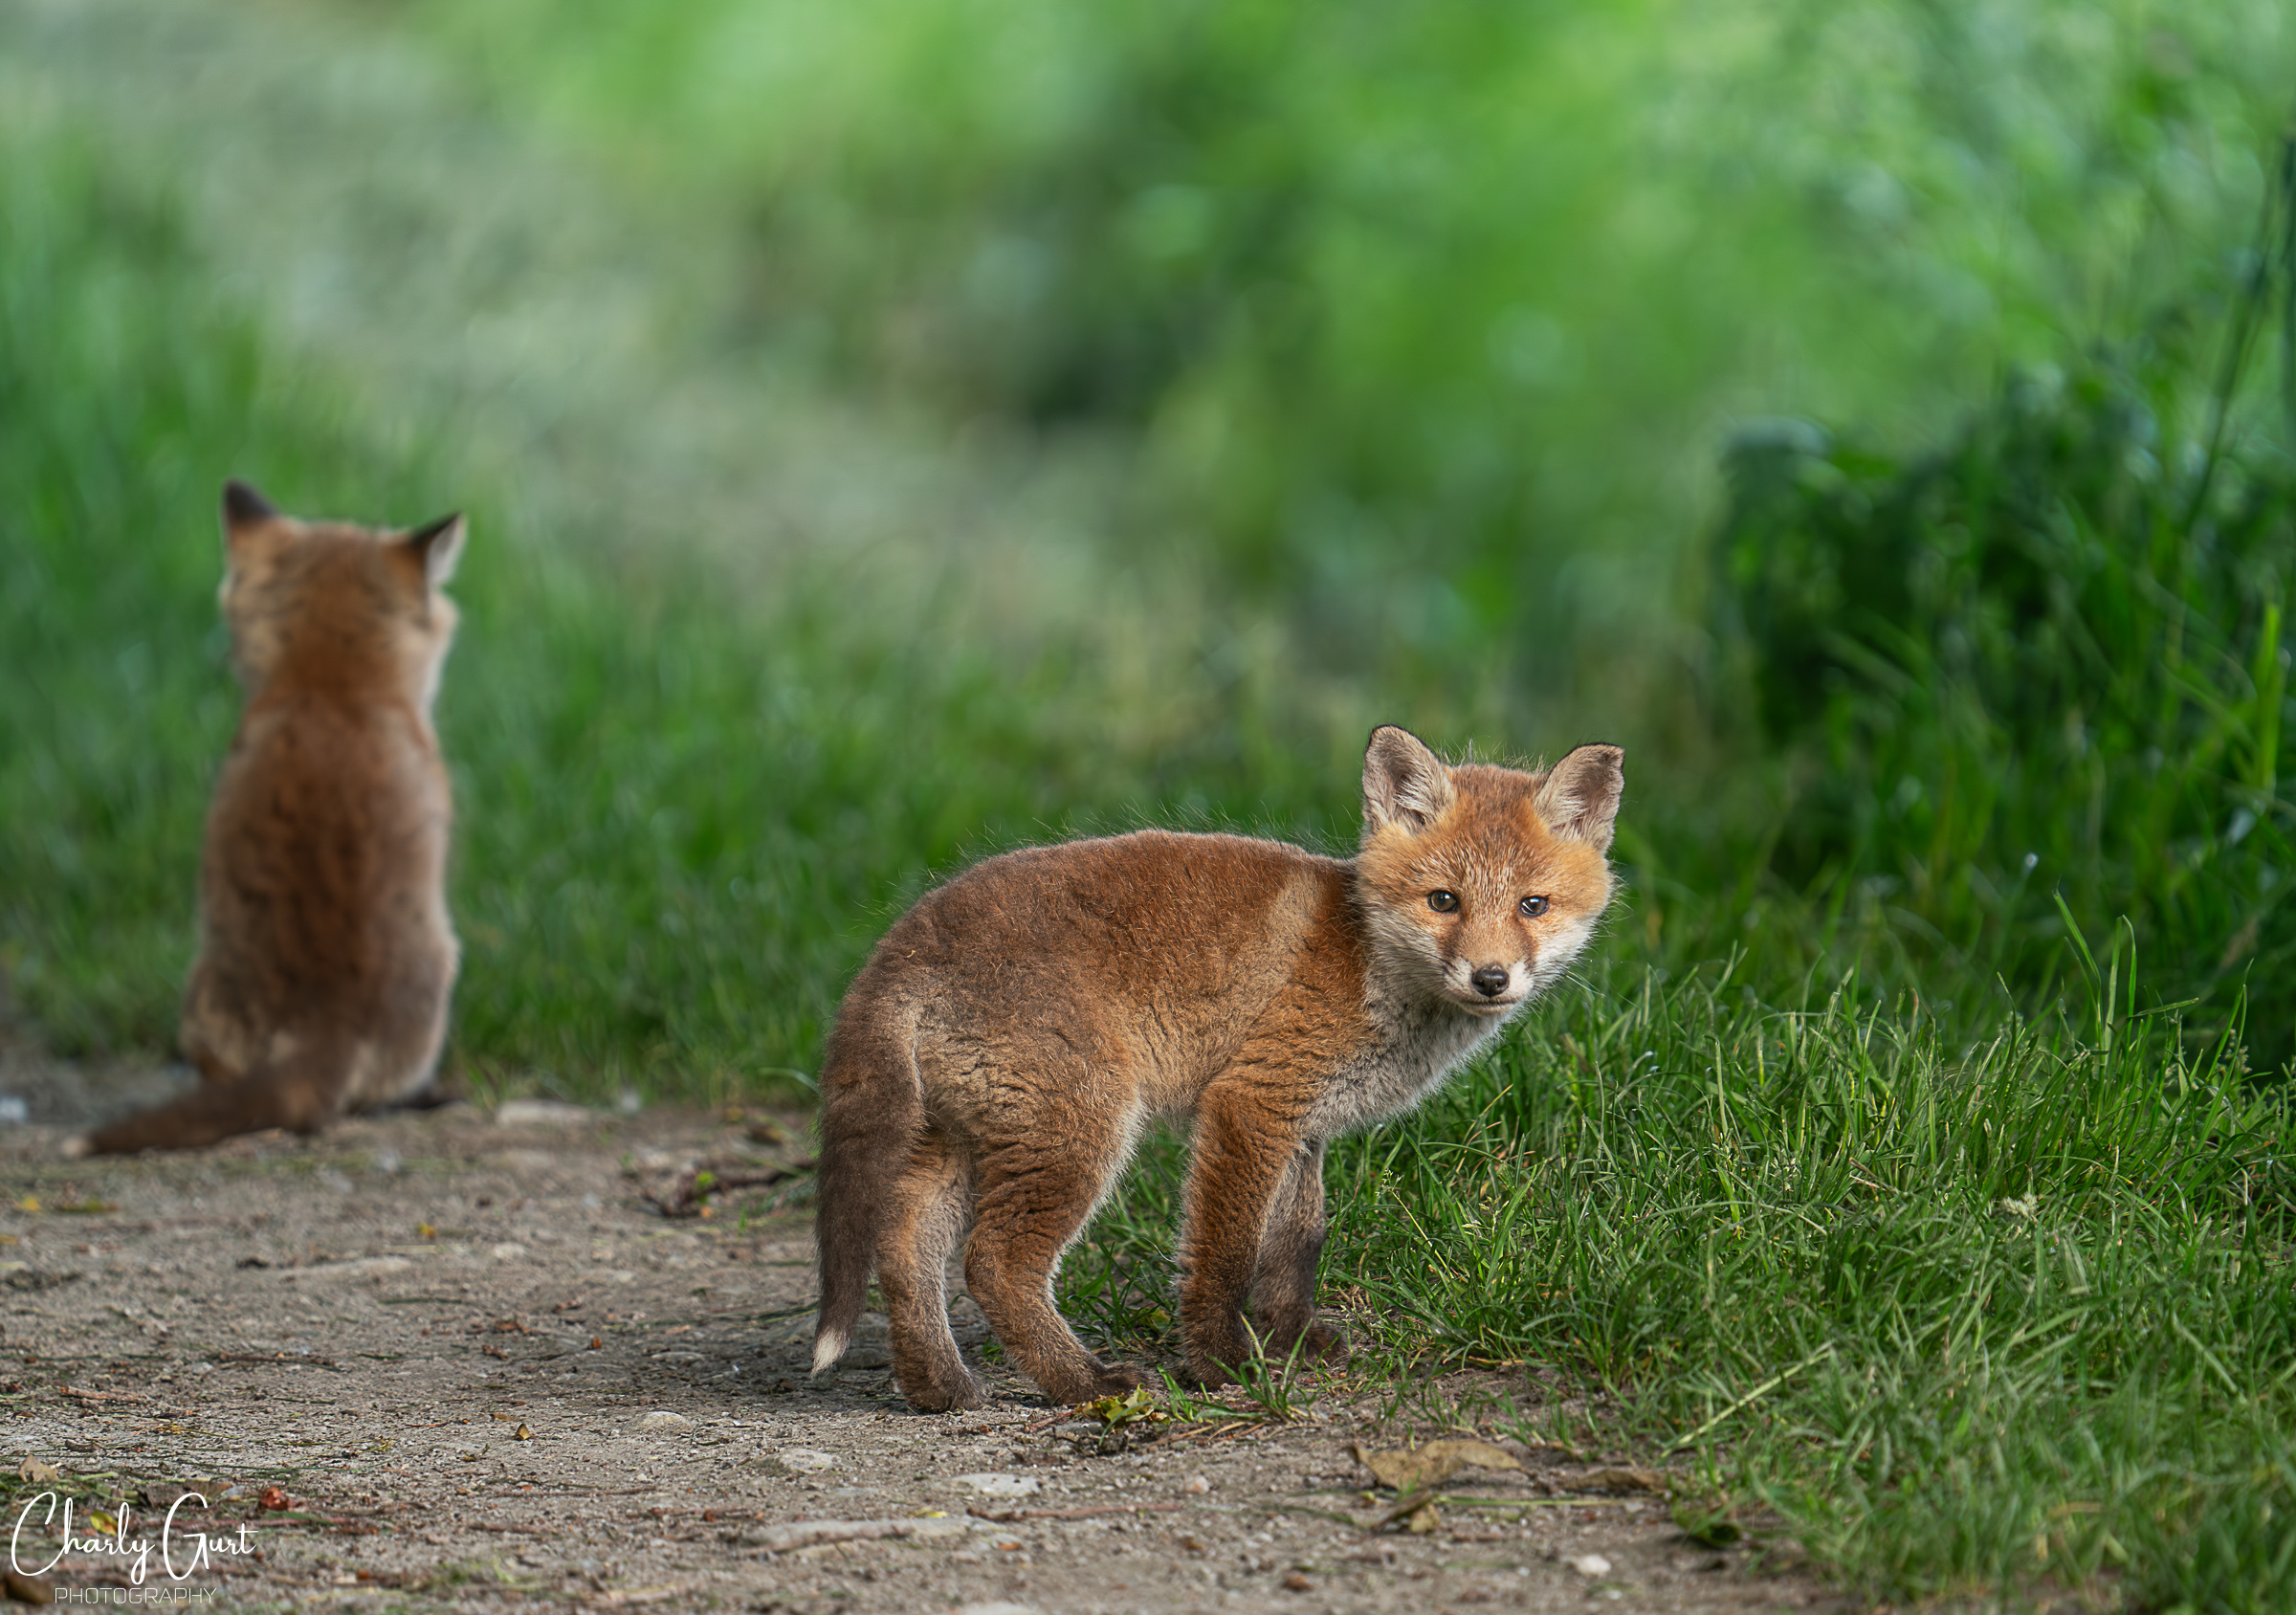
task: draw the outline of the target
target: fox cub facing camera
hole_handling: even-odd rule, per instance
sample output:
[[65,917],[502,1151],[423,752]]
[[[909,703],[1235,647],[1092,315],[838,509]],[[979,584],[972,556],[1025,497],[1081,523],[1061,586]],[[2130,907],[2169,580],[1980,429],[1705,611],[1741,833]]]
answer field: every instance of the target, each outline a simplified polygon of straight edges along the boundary
[[1056,1263],[1122,1171],[1151,1116],[1190,1115],[1195,1122],[1181,1246],[1181,1317],[1190,1374],[1216,1386],[1250,1353],[1247,1300],[1264,1350],[1332,1361],[1345,1355],[1339,1333],[1315,1318],[1316,1270],[1325,1231],[1322,1159],[1327,1139],[1409,1109],[1563,973],[1587,941],[1613,890],[1606,855],[1623,783],[1619,747],[1582,745],[1544,774],[1478,764],[1449,766],[1405,730],[1377,729],[1365,755],[1361,848],[1345,862],[1265,839],[1148,830],[992,857],[926,896],[888,932],[845,998],[825,1059],[818,1233],[823,1290],[814,1371],[835,1363],[850,1343],[873,1267],[889,1309],[895,1379],[910,1405],[924,1411],[982,1405],[984,1390],[960,1358],[946,1318],[945,1266],[966,1225],[966,1284],[1011,1358],[1057,1403],[1075,1404],[1143,1383],[1139,1370],[1103,1362],[1085,1349],[1052,1306]]
[[232,481],[222,501],[228,563],[220,599],[247,704],[212,797],[201,864],[199,948],[187,989],[180,1042],[204,1080],[186,1096],[69,1141],[74,1155],[200,1146],[272,1126],[310,1133],[342,1114],[411,1098],[432,1082],[459,958],[444,897],[452,794],[430,715],[457,618],[442,589],[465,539],[459,515],[405,533],[294,520],[279,513],[250,486]]

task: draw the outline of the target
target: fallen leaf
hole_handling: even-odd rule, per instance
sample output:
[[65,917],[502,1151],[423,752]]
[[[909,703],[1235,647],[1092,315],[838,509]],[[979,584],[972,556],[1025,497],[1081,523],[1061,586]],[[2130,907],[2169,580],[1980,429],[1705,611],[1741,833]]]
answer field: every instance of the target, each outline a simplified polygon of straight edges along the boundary
[[1434,1487],[1467,1467],[1521,1471],[1520,1461],[1502,1449],[1480,1440],[1442,1440],[1414,1449],[1370,1451],[1359,1444],[1353,1449],[1355,1456],[1381,1484],[1403,1493]]
[[259,1509],[271,1512],[284,1512],[293,1506],[292,1500],[283,1489],[276,1485],[267,1485],[258,1493],[257,1503]]
[[1075,1410],[1083,1416],[1098,1420],[1113,1429],[1127,1425],[1143,1421],[1160,1424],[1171,1417],[1145,1386],[1136,1386],[1126,1393],[1109,1395],[1082,1405]]
[[18,1466],[17,1474],[20,1479],[36,1484],[54,1483],[62,1480],[62,1471],[56,1467],[28,1453]]
[[54,1605],[56,1602],[56,1588],[51,1581],[17,1571],[11,1565],[0,1566],[0,1584],[4,1584],[7,1595],[11,1601],[31,1604]]
[[1423,1504],[1410,1513],[1405,1522],[1406,1531],[1414,1535],[1431,1535],[1442,1527],[1440,1516],[1433,1503]]
[[43,1208],[37,1197],[33,1195],[26,1195],[15,1203],[15,1209],[22,1213],[33,1214],[39,1213]]
[[1293,1571],[1284,1578],[1281,1584],[1286,1590],[1296,1592],[1307,1592],[1313,1590],[1314,1583],[1303,1573]]
[[418,1238],[428,1241],[436,1239],[436,1230],[432,1225],[425,1222],[417,1225],[415,1231]]
[[603,1346],[602,1337],[594,1336],[589,1339],[587,1350],[600,1350]]
[[532,1433],[529,1427],[524,1423],[520,1423],[514,1434],[514,1440],[524,1442],[532,1440]]

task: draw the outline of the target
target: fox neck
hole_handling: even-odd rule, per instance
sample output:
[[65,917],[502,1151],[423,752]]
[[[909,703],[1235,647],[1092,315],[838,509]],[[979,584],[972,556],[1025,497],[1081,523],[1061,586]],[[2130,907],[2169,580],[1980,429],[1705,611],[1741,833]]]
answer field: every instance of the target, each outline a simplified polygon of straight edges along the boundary
[[1477,1016],[1443,994],[1419,955],[1382,940],[1376,922],[1363,926],[1363,1012],[1366,1037],[1356,1052],[1337,1067],[1311,1115],[1309,1126],[1319,1137],[1331,1137],[1386,1120],[1416,1106],[1475,1054],[1490,1044],[1513,1016]]

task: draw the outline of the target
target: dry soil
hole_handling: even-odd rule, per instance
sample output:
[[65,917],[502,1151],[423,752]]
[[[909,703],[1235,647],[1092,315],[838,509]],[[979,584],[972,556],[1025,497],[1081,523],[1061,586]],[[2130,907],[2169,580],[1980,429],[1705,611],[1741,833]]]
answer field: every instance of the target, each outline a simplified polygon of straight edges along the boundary
[[[63,1588],[129,1584],[136,1543],[151,1543],[144,1586],[216,1590],[200,1607],[630,1605],[801,1611],[1546,1610],[1609,1607],[1711,1611],[1835,1607],[1839,1601],[1777,1556],[1691,1543],[1653,1494],[1590,1493],[1595,1466],[1514,1446],[1527,1470],[1460,1474],[1430,1531],[1379,1526],[1394,1505],[1351,1454],[1354,1442],[1391,1447],[1412,1432],[1378,1424],[1379,1385],[1329,1391],[1307,1418],[1282,1425],[1243,1417],[1106,1430],[991,1368],[997,1398],[985,1412],[923,1417],[906,1410],[889,1383],[881,1321],[835,1374],[806,1378],[812,1253],[806,1218],[768,1186],[717,1195],[711,1216],[665,1216],[659,1206],[698,1161],[762,1176],[803,1154],[803,1128],[665,1110],[615,1117],[530,1104],[359,1119],[308,1142],[270,1134],[191,1156],[73,1163],[57,1148],[70,1126],[186,1079],[147,1068],[83,1070],[0,1051],[0,1093],[25,1099],[30,1120],[0,1128],[8,1209],[0,1213],[0,1402],[16,1565],[38,1573],[59,1550],[47,1498],[71,1499],[78,1547],[46,1573]],[[178,1582],[159,1561],[166,1503],[187,1487],[169,1541],[179,1570],[205,1532],[209,1560]],[[987,1338],[968,1299],[954,1305],[968,1347]]]

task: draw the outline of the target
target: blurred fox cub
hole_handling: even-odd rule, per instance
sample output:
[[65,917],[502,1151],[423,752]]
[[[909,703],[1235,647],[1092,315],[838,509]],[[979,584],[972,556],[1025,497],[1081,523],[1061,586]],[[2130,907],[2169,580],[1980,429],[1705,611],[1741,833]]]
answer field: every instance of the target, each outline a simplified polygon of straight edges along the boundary
[[1622,750],[1581,745],[1546,773],[1444,762],[1408,732],[1387,725],[1372,734],[1365,760],[1359,855],[1339,861],[1269,840],[1152,830],[1020,852],[987,860],[925,897],[889,931],[845,998],[825,1059],[818,1233],[823,1286],[814,1371],[831,1366],[850,1345],[873,1267],[883,1283],[898,1387],[917,1409],[980,1406],[984,1390],[960,1358],[946,1318],[945,1265],[968,1220],[966,1283],[1009,1355],[1056,1403],[1076,1404],[1143,1383],[1143,1374],[1090,1354],[1052,1307],[1058,1258],[1117,1179],[1151,1116],[1194,1117],[1181,1248],[1181,1328],[1192,1376],[1219,1385],[1254,1349],[1329,1361],[1345,1356],[1340,1334],[1315,1317],[1316,1270],[1325,1229],[1322,1161],[1326,1139],[1408,1110],[1562,974],[1586,943],[1613,891],[1606,857],[1623,787]]
[[232,481],[222,499],[228,565],[219,596],[247,705],[212,798],[203,851],[199,950],[187,988],[180,1045],[204,1080],[185,1097],[72,1140],[75,1154],[193,1147],[268,1127],[313,1131],[342,1114],[418,1096],[432,1084],[459,957],[443,889],[452,817],[450,785],[430,716],[457,613],[440,588],[458,560],[466,526],[457,515],[402,533],[285,518],[250,486]]

